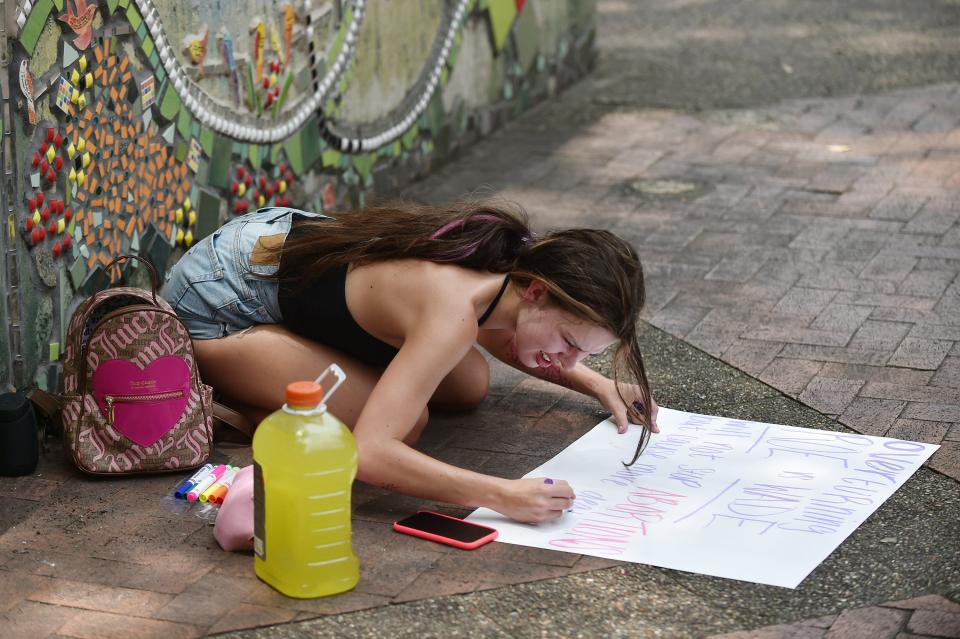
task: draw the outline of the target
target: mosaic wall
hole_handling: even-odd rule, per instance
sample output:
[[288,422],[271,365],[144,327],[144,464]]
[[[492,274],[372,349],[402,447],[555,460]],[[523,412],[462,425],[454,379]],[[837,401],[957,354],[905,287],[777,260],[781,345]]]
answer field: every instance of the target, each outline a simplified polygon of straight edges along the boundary
[[110,284],[149,285],[143,268],[106,269],[114,256],[130,253],[148,257],[162,273],[185,249],[230,219],[264,206],[287,205],[319,211],[361,206],[372,197],[391,193],[449,158],[454,152],[578,77],[593,61],[593,0],[24,0],[3,3],[9,49],[2,89],[4,187],[1,191],[8,224],[0,246],[3,252],[0,346],[0,378],[7,386],[57,388],[64,332],[71,312],[84,297]]

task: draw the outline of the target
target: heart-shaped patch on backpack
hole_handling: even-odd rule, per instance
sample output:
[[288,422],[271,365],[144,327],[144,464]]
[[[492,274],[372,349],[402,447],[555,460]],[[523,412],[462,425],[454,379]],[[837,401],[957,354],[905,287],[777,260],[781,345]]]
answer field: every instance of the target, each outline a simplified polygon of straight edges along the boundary
[[171,355],[158,358],[143,368],[126,359],[108,360],[99,364],[93,376],[93,395],[105,419],[120,433],[135,443],[145,447],[152,445],[172,429],[181,419],[189,399],[190,385],[190,368],[184,358]]

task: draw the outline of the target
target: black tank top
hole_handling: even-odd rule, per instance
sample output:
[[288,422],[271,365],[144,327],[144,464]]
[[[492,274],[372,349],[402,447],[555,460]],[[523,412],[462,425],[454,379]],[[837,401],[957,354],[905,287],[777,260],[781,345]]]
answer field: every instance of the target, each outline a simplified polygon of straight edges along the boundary
[[[345,289],[347,266],[341,266],[329,270],[315,280],[305,289],[294,292],[281,284],[278,294],[278,302],[284,325],[296,334],[329,346],[373,367],[385,369],[399,350],[369,334],[353,318],[347,306]],[[507,276],[499,292],[478,321],[481,326],[492,312],[504,292],[509,278]],[[295,238],[305,225],[295,218],[287,239]],[[281,277],[285,272],[282,254],[279,270]]]

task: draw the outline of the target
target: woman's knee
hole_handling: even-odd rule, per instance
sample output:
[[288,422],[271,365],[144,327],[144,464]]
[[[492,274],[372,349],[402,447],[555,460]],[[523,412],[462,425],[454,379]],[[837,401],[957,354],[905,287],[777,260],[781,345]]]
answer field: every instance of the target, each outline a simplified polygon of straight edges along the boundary
[[465,356],[440,384],[432,400],[432,406],[446,410],[471,410],[477,407],[487,396],[490,382],[490,372],[488,363],[482,354],[475,348],[471,348]]
[[486,398],[488,394],[490,385],[490,370],[489,365],[486,360],[475,348],[472,352],[476,354],[476,360],[470,368],[467,383],[464,383],[462,400],[461,401],[465,409],[473,409],[479,406]]

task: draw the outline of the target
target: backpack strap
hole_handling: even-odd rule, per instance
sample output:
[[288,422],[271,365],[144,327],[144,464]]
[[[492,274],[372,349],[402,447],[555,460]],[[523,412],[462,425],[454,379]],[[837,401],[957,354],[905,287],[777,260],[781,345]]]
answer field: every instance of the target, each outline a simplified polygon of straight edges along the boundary
[[37,389],[29,392],[28,396],[33,405],[35,412],[37,413],[59,428],[61,425],[61,411],[64,403],[61,395],[51,393]]
[[243,415],[225,405],[218,402],[213,402],[213,414],[214,418],[246,435],[252,439],[256,426],[253,422]]
[[119,268],[122,262],[131,260],[135,260],[145,264],[149,272],[151,280],[151,292],[154,304],[158,306],[157,299],[157,293],[159,285],[159,277],[156,268],[151,261],[141,256],[130,254],[124,254],[116,257],[105,267],[104,272],[108,274],[115,265]]

